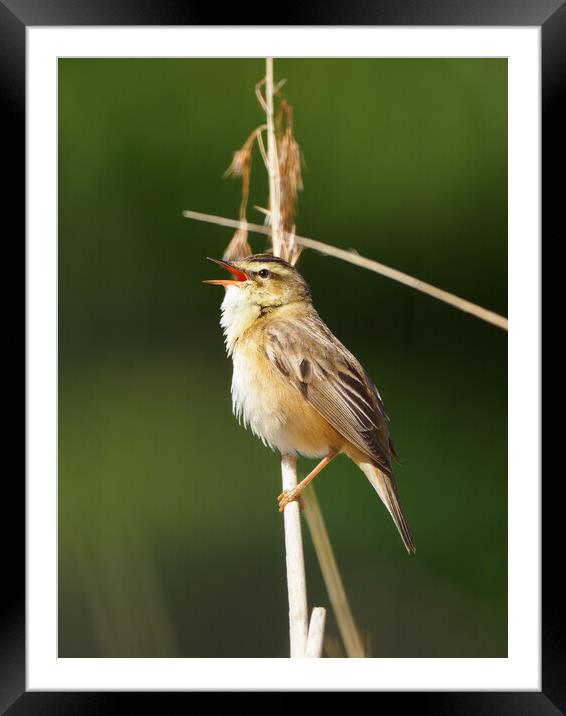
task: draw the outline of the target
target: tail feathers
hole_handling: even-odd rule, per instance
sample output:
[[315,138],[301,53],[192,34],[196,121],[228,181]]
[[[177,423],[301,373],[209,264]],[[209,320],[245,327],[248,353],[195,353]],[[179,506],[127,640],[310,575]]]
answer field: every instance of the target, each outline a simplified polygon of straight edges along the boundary
[[407,522],[398,494],[397,487],[393,476],[388,476],[377,467],[369,463],[359,463],[359,466],[366,475],[389,512],[399,532],[405,546],[409,554],[414,554],[416,550],[408,523]]

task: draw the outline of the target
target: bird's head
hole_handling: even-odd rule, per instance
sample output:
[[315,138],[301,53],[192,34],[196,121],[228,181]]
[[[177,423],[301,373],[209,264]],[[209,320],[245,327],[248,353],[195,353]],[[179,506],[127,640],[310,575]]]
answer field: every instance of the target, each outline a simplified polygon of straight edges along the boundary
[[286,261],[268,254],[256,254],[240,260],[229,262],[217,259],[211,259],[228,270],[232,274],[232,278],[205,281],[206,283],[225,286],[226,292],[221,309],[221,324],[224,330],[228,353],[231,354],[240,336],[260,318],[275,311],[285,310],[286,305],[291,310],[301,310],[311,303],[309,287],[303,277]]
[[209,280],[204,283],[224,286],[235,302],[252,306],[257,306],[261,309],[268,309],[303,301],[310,301],[310,292],[306,282],[296,269],[291,266],[287,261],[269,254],[256,254],[237,261],[228,262],[220,259],[210,259],[227,269],[232,275],[232,279]]

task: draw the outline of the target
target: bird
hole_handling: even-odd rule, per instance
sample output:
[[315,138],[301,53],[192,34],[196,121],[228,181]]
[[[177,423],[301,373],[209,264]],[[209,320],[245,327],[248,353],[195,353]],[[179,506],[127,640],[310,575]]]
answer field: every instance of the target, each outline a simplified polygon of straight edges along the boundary
[[398,457],[390,436],[388,416],[378,389],[355,356],[336,338],[315,309],[308,284],[298,270],[284,259],[268,253],[262,253],[231,261],[207,257],[231,273],[233,278],[208,280],[203,283],[223,286],[225,290],[220,319],[228,355],[234,361],[231,389],[233,411],[237,419],[263,441],[265,445],[286,455],[320,458],[320,462],[294,489],[281,493],[278,498],[279,511],[283,511],[338,454],[345,454],[362,470],[386,507],[409,554],[415,554],[416,548],[400,499],[392,463]]

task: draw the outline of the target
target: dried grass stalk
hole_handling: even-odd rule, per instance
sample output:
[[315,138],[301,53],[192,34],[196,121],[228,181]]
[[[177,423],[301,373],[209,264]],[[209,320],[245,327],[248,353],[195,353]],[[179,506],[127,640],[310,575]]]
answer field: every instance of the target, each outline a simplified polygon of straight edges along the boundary
[[224,175],[226,177],[242,179],[242,194],[239,212],[240,223],[232,239],[228,245],[223,255],[224,260],[236,260],[250,256],[253,252],[248,241],[247,220],[247,208],[249,197],[253,148],[254,142],[258,141],[261,147],[261,132],[267,127],[263,125],[254,130],[249,136],[241,149],[234,152],[232,160]]
[[298,193],[303,187],[301,171],[301,151],[293,133],[293,118],[292,107],[286,100],[282,99],[277,117],[277,143],[280,179],[281,213],[282,230],[288,234],[282,239],[286,245],[287,258],[292,265],[296,264],[302,249],[295,241],[295,223]]
[[[295,234],[294,239],[296,243],[305,248],[310,248],[323,254],[337,258],[374,272],[403,284],[437,299],[473,316],[498,327],[504,330],[508,330],[508,319],[505,317],[437,287],[377,261],[365,257],[353,250],[342,249],[323,242]],[[236,220],[186,209],[182,216],[192,219],[228,227],[237,227],[241,224]],[[254,223],[247,223],[246,228],[251,232],[263,234],[270,234],[270,228]]]
[[309,626],[305,656],[308,658],[317,658],[321,657],[324,639],[324,632],[326,616],[326,610],[322,607],[315,607],[312,612],[311,618]]
[[[223,222],[237,229],[224,254],[225,260],[236,259],[250,255],[252,250],[248,242],[248,223],[246,217],[250,186],[253,146],[256,141],[267,169],[269,180],[269,210],[265,211],[269,227],[260,227],[262,232],[270,235],[273,255],[284,257],[294,266],[303,248],[295,238],[295,223],[298,192],[302,189],[301,150],[294,136],[292,108],[286,100],[280,98],[278,111],[275,115],[274,96],[284,83],[274,86],[272,58],[266,58],[266,77],[256,87],[256,96],[266,114],[267,122],[250,134],[242,148],[235,152],[224,176],[242,178],[242,194],[238,222]],[[322,653],[326,612],[322,607],[315,607],[308,627],[307,597],[299,502],[293,501],[285,506],[284,516],[289,613],[290,657],[320,657]],[[330,595],[341,631],[346,629],[342,636],[349,655],[360,656],[360,648],[354,643],[357,633],[320,511],[312,507],[308,522]],[[296,457],[283,455],[281,464],[283,491],[292,490],[297,484]],[[195,212],[183,212],[186,217],[203,218]],[[262,135],[265,129],[267,133],[267,150],[264,145]]]
[[239,260],[248,256],[252,255],[253,251],[248,241],[248,233],[244,224],[244,228],[238,228],[232,238],[232,239],[226,248],[223,255],[223,259],[227,261]]
[[[306,579],[305,575],[300,511],[299,502],[293,501],[284,507],[284,516],[289,614],[291,657],[302,657],[306,656],[308,626]],[[265,103],[267,122],[267,159],[269,182],[269,201],[273,254],[292,261],[294,243],[287,241],[282,222],[282,196],[281,187],[282,177],[274,124],[274,103],[273,58],[266,58]],[[293,490],[297,484],[297,459],[293,456],[282,456],[281,466],[283,491]],[[321,626],[318,621],[316,635]],[[312,637],[317,643],[319,637]],[[288,180],[283,174],[283,182]],[[322,635],[319,641],[322,645]]]
[[[299,501],[293,501],[286,506],[283,513],[285,537],[287,580],[289,611],[290,654],[291,658],[300,658],[305,656],[306,651],[308,627],[308,616],[306,582]],[[284,490],[292,490],[297,484],[297,462],[295,456],[283,456],[281,462],[282,484]]]
[[366,652],[352,613],[346,594],[331,544],[313,486],[311,485],[303,494],[304,512],[323,577],[347,656],[351,658],[362,658],[366,656]]
[[269,186],[269,202],[271,233],[271,239],[274,255],[286,258],[283,242],[283,230],[281,220],[281,191],[278,155],[274,123],[274,94],[273,71],[273,58],[266,58],[265,97],[265,105],[267,121],[267,151]]

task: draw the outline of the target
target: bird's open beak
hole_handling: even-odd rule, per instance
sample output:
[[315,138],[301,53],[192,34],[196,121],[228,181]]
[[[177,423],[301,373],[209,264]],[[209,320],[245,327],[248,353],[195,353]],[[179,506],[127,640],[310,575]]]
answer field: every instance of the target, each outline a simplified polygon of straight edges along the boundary
[[202,283],[225,286],[234,285],[239,285],[248,280],[248,276],[229,263],[222,260],[210,257],[206,257],[210,260],[222,266],[235,276],[235,280],[206,280]]

